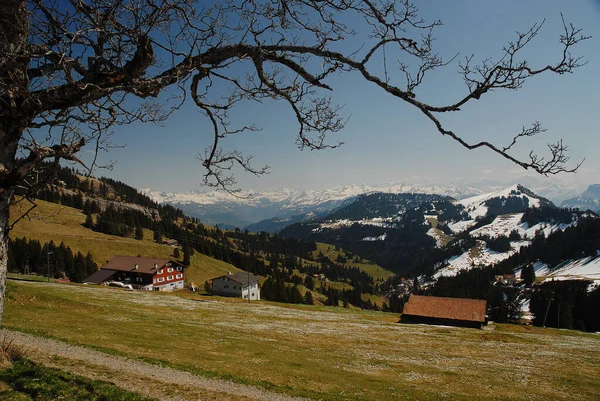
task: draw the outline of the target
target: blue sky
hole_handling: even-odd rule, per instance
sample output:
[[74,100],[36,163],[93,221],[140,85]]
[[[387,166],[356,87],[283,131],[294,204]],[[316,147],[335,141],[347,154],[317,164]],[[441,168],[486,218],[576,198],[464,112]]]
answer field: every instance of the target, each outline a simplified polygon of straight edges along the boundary
[[[569,1],[542,0],[530,1],[429,0],[415,2],[426,19],[441,19],[444,25],[437,30],[436,48],[446,59],[459,52],[462,57],[474,53],[477,59],[497,56],[503,45],[534,23],[546,19],[543,30],[528,49],[527,58],[533,65],[552,63],[560,54],[558,38],[562,30],[560,14],[593,38],[575,47],[575,53],[584,57],[588,64],[572,74],[539,76],[526,83],[522,90],[510,92],[494,92],[456,114],[442,116],[442,123],[471,141],[485,139],[504,146],[524,126],[538,120],[549,130],[543,137],[529,138],[521,143],[517,154],[524,157],[532,149],[543,153],[546,143],[563,138],[571,150],[572,163],[587,158],[579,173],[550,178],[548,182],[571,181],[585,185],[600,181],[600,134],[600,77],[600,1],[583,0]],[[511,180],[528,173],[487,150],[468,151],[450,139],[442,137],[426,117],[353,74],[337,76],[331,80],[334,100],[345,105],[344,112],[350,119],[344,130],[331,137],[332,142],[342,141],[346,144],[337,149],[314,152],[298,150],[294,140],[297,129],[292,112],[282,104],[266,103],[262,105],[250,104],[238,110],[235,115],[240,121],[256,123],[263,131],[227,139],[224,145],[254,155],[256,163],[271,165],[271,174],[258,178],[239,172],[237,178],[240,188],[256,190],[283,188],[321,189],[343,185],[397,181],[416,183],[470,182],[485,179]],[[190,102],[167,121],[164,127],[140,124],[115,129],[114,142],[127,145],[102,157],[118,162],[113,171],[98,171],[98,175],[110,176],[139,188],[150,188],[166,191],[186,191],[200,188],[202,165],[195,157],[212,139],[210,128],[205,119]],[[455,64],[436,74],[416,93],[425,100],[441,104],[464,96],[465,89]]]

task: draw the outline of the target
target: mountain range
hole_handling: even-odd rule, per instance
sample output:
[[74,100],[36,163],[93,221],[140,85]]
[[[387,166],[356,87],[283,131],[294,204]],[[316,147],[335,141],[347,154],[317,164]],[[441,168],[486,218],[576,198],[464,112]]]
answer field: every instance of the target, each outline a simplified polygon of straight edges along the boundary
[[[367,184],[343,186],[320,190],[287,189],[260,191],[242,191],[233,196],[229,193],[216,191],[207,192],[199,191],[192,191],[184,193],[165,192],[151,189],[145,189],[141,191],[158,203],[170,204],[179,208],[189,215],[200,219],[205,223],[225,228],[239,227],[255,231],[277,232],[290,224],[325,216],[332,211],[350,203],[359,195],[371,193],[425,193],[449,196],[455,199],[463,199],[473,196],[490,193],[504,189],[514,184],[500,181],[483,180],[477,183],[463,184],[414,184],[402,182]],[[545,180],[534,177],[522,177],[520,183],[539,195],[559,204],[567,199],[574,198],[584,189],[575,184],[561,183],[550,184]]]
[[575,197],[566,200],[561,203],[561,207],[570,208],[577,208],[580,210],[591,210],[600,213],[600,184],[593,184],[588,187],[586,191]]
[[[584,212],[558,208],[549,200],[536,194],[522,185],[517,184],[500,190],[455,201],[450,197],[418,193],[405,194],[375,193],[360,195],[351,203],[339,208],[326,216],[290,225],[280,231],[280,235],[311,241],[330,243],[349,250],[401,275],[426,274],[431,280],[443,276],[453,276],[476,267],[495,265],[519,253],[522,247],[533,245],[540,235],[544,238],[577,225],[581,219],[597,216]],[[586,256],[595,256],[597,246],[593,249],[585,251]],[[554,259],[542,257],[551,266]]]

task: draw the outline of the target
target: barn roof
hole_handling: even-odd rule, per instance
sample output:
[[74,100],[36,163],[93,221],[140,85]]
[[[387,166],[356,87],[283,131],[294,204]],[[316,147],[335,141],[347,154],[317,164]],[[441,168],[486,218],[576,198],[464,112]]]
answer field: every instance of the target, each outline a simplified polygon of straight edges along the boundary
[[404,306],[403,315],[419,316],[435,318],[457,320],[475,322],[485,322],[486,306],[486,301],[473,299],[438,297],[411,295],[406,305]]
[[[131,271],[136,271],[140,273],[154,274],[171,261],[167,259],[148,258],[125,256],[114,256],[101,267],[101,269],[109,270],[130,272]],[[177,266],[174,262],[172,266]]]

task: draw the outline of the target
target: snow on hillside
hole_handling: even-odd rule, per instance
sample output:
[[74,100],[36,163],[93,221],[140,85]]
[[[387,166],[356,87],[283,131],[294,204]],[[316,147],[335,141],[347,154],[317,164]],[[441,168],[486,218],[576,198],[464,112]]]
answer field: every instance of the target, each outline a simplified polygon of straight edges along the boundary
[[476,224],[476,220],[461,220],[463,221],[453,222],[448,224],[448,226],[452,232],[456,234],[467,230],[472,226]]
[[527,226],[527,223],[520,223],[524,213],[517,213],[515,214],[511,214],[499,216],[490,224],[471,231],[471,235],[475,237],[483,235],[486,235],[494,238],[502,235],[507,237],[513,230],[517,230],[522,235],[525,231],[522,226]]
[[523,223],[521,221],[524,213],[516,213],[514,214],[509,214],[496,217],[492,223],[490,224],[471,231],[471,235],[475,237],[486,235],[495,238],[502,235],[508,237],[511,232],[514,231],[518,232],[521,237],[527,239],[531,239],[535,236],[537,232],[543,232],[546,237],[558,230],[563,231],[572,224],[558,224],[540,223],[530,227],[527,222]]
[[595,257],[588,257],[576,260],[566,261],[553,270],[549,270],[547,265],[543,266],[538,266],[536,273],[536,277],[543,277],[545,282],[554,280],[558,281],[567,280],[579,280],[583,279],[588,280],[592,280],[596,285],[600,285],[600,255]]
[[477,266],[482,266],[494,264],[506,259],[514,254],[523,246],[529,245],[528,241],[513,242],[511,245],[512,249],[510,251],[503,253],[493,251],[486,247],[484,241],[478,240],[477,246],[466,252],[458,256],[455,256],[447,260],[447,265],[438,270],[433,277],[436,279],[443,276],[456,276],[459,272],[469,270]]
[[444,240],[436,229],[432,227],[432,228],[429,229],[426,234],[432,237],[436,242],[436,247],[441,248],[444,244]]
[[532,196],[524,192],[524,188],[517,184],[491,193],[475,196],[458,201],[457,203],[463,205],[471,218],[474,219],[485,216],[488,211],[488,207],[485,205],[487,201],[493,198],[503,198],[515,197],[528,199],[529,203],[529,207],[540,207],[541,203],[540,199]]

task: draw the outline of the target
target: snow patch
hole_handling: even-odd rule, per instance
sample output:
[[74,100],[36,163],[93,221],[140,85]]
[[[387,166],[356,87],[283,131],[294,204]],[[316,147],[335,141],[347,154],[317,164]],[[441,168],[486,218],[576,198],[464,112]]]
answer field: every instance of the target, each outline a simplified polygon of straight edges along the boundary
[[361,240],[364,241],[385,241],[385,240],[387,237],[387,233],[384,233],[383,235],[375,237],[365,237]]
[[427,232],[426,234],[430,236],[435,240],[436,240],[436,247],[440,248],[441,247],[442,247],[444,242],[439,234],[434,228],[430,228]]

